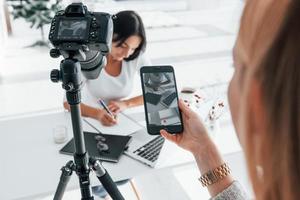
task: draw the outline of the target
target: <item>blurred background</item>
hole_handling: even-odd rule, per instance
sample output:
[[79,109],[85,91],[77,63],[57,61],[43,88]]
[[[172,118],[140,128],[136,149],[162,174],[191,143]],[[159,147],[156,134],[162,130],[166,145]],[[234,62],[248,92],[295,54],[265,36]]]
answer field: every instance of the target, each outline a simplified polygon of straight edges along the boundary
[[[122,10],[135,10],[141,15],[146,27],[146,32],[148,40],[147,53],[153,64],[171,64],[175,69],[179,89],[183,87],[199,87],[216,83],[228,82],[232,74],[231,60],[231,51],[237,34],[240,14],[244,3],[239,0],[160,0],[85,0],[84,2],[90,10],[108,12],[112,14]],[[1,1],[0,32],[0,116],[12,115],[54,109],[61,109],[63,91],[60,85],[51,83],[49,77],[51,69],[58,68],[61,58],[54,59],[49,56],[49,44],[47,40],[49,25],[49,18],[53,17],[56,9],[62,8],[75,1],[57,1],[53,0],[47,1],[6,0],[8,1]],[[138,77],[133,95],[141,92]],[[39,10],[43,5],[49,9],[43,12]],[[35,13],[29,16],[31,12]]]
[[[233,72],[232,63],[232,49],[237,35],[240,17],[244,3],[240,0],[86,0],[81,2],[85,3],[91,11],[115,13],[122,10],[135,10],[140,14],[145,24],[148,42],[146,51],[153,64],[168,64],[174,67],[179,91],[186,87],[197,89],[205,89],[211,98],[226,98],[227,86]],[[50,45],[47,39],[50,20],[56,11],[75,1],[67,0],[62,1],[50,0],[0,0],[0,119],[4,118],[59,110],[63,109],[62,103],[64,92],[60,84],[55,84],[50,81],[50,70],[59,68],[59,64],[62,58],[52,59],[49,55]],[[195,163],[188,165],[154,172],[145,176],[136,178],[136,182],[140,182],[139,186],[143,199],[199,199],[208,198],[208,192],[201,196],[198,189],[200,185],[197,179],[199,175]],[[135,86],[132,96],[141,94],[140,78],[136,75]],[[230,162],[241,159],[241,155],[229,157]],[[230,121],[228,111],[223,120]],[[152,185],[157,192],[150,191],[148,185]],[[246,177],[240,182],[248,184]],[[232,170],[239,172],[239,168]],[[159,194],[160,198],[154,196]]]

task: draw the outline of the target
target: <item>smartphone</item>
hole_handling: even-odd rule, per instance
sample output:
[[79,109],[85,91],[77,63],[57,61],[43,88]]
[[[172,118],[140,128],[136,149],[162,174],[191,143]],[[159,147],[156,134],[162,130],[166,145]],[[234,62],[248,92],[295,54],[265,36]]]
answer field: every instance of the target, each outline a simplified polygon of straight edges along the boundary
[[170,133],[174,134],[183,132],[182,116],[178,106],[178,96],[175,76],[173,66],[143,66],[140,71],[142,85],[144,104],[146,119],[147,126],[147,130],[150,135],[159,135],[161,129],[164,129]]

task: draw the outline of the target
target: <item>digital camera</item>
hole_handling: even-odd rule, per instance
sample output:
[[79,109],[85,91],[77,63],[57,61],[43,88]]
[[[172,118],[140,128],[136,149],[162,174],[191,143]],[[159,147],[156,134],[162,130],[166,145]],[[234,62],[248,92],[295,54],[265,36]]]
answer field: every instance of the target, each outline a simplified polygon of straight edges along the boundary
[[55,48],[54,51],[50,51],[50,55],[53,57],[57,57],[61,55],[65,58],[72,58],[80,61],[82,74],[88,79],[93,79],[97,78],[101,70],[106,64],[106,59],[105,55],[110,51],[111,47],[113,32],[113,22],[110,14],[101,12],[92,12],[88,11],[87,7],[81,3],[72,3],[64,10],[58,11],[52,20],[49,35],[49,39]]

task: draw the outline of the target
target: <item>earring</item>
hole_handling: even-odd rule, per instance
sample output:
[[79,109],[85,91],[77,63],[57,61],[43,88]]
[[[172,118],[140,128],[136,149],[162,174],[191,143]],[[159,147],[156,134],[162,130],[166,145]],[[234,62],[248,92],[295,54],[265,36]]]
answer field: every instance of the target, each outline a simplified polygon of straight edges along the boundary
[[262,167],[263,166],[257,165],[256,166],[256,173],[258,180],[262,182],[263,180],[264,171]]

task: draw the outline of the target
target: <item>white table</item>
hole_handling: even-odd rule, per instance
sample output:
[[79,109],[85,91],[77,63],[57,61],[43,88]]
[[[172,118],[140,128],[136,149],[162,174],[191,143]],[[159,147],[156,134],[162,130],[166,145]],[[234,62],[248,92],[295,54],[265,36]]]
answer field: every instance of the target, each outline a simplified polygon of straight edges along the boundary
[[[12,199],[30,196],[38,194],[49,194],[54,192],[57,186],[61,174],[60,169],[68,161],[74,159],[70,156],[59,154],[59,150],[66,144],[55,144],[53,138],[53,127],[63,124],[67,127],[69,138],[73,135],[71,127],[70,115],[63,112],[55,112],[53,113],[41,114],[18,118],[0,119],[0,132],[1,136],[0,145],[1,158],[0,171],[0,199]],[[118,164],[106,163],[103,164],[110,174],[114,181],[126,179],[133,177],[138,174],[147,172],[152,169],[125,156],[122,156]],[[77,175],[74,173],[68,185],[68,189],[80,186],[78,183]],[[98,179],[92,173],[91,180],[93,184],[99,184]],[[84,125],[84,130],[93,131],[89,126]]]
[[[62,112],[51,112],[47,113],[13,118],[0,119],[0,132],[1,136],[0,145],[0,154],[1,158],[0,171],[0,199],[13,199],[44,194],[53,194],[57,186],[61,173],[60,168],[73,158],[70,156],[60,154],[59,151],[65,144],[55,144],[53,138],[53,128],[59,125],[63,125],[67,127],[69,138],[73,136],[71,127],[70,114]],[[147,173],[153,172],[154,169],[149,167],[126,156],[122,156],[120,160],[117,164],[105,162],[103,166],[107,169],[114,181],[123,180]],[[239,146],[234,144],[238,142],[229,128],[226,132],[224,128],[224,131],[217,142],[219,144],[222,153],[228,153],[240,150]],[[192,156],[187,152],[179,150],[171,157],[173,158],[160,167],[170,167],[187,163],[193,161]],[[79,187],[77,175],[74,173],[68,185],[67,189]],[[92,185],[99,184],[98,180],[92,172],[91,179]],[[91,127],[84,123],[82,124],[85,131],[94,131]],[[229,145],[223,141],[228,141]]]

